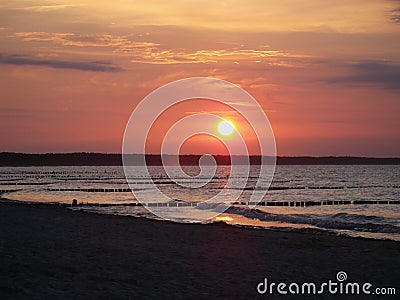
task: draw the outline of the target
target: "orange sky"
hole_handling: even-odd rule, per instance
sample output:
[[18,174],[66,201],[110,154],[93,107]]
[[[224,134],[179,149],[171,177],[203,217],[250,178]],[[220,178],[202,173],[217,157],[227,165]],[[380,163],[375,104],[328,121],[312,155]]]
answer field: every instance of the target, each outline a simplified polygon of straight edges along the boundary
[[[207,76],[227,80],[239,85],[254,96],[266,112],[275,133],[278,155],[318,155],[400,156],[400,32],[400,0],[348,0],[322,1],[318,0],[200,1],[99,1],[76,0],[70,1],[2,0],[0,4],[0,125],[1,151],[32,152],[71,152],[75,151],[120,152],[125,125],[132,111],[142,98],[158,87],[171,81],[194,76]],[[176,106],[164,116],[153,130],[159,137],[149,140],[148,151],[157,152],[163,130],[178,117],[199,112],[216,112],[223,117],[235,117],[232,112],[204,101],[197,104]],[[186,143],[182,150],[186,153],[201,153],[209,150],[199,137]],[[221,144],[213,144],[214,152],[224,152]],[[246,139],[252,149],[256,149],[251,137],[249,132]],[[247,128],[245,122],[238,120],[238,130]]]

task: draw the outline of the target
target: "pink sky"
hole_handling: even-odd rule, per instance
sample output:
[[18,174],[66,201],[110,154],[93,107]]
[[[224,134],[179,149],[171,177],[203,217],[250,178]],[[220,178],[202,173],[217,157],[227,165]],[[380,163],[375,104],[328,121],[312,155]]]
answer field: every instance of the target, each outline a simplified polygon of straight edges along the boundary
[[[400,156],[400,2],[392,0],[324,1],[315,0],[245,1],[117,1],[5,1],[0,3],[0,125],[1,151],[32,152],[73,152],[77,151],[120,152],[124,129],[131,113],[140,100],[154,89],[171,81],[194,76],[216,77],[237,84],[254,96],[266,112],[275,133],[278,155],[309,155]],[[155,133],[148,146],[150,152],[157,152],[163,131],[179,117],[198,112],[216,112],[223,117],[236,118],[234,114],[223,107],[205,101],[175,107],[152,129]],[[214,153],[224,153],[220,144],[199,137],[184,144],[183,153],[202,153],[214,149]],[[256,149],[252,135],[247,132],[246,139],[251,149]],[[246,124],[238,119],[238,129],[246,131]]]

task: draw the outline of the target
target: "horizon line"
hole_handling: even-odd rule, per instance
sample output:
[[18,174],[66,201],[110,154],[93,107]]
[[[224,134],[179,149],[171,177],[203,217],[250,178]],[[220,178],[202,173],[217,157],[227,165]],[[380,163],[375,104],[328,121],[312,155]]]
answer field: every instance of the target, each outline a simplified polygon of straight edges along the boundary
[[[136,155],[169,156],[174,156],[177,154],[146,153],[148,154],[138,153],[132,153],[126,154],[114,152],[95,152],[85,151],[63,152],[21,152],[5,151],[1,151],[0,154],[7,154],[30,155],[60,155],[83,154],[106,155]],[[386,159],[399,159],[400,156],[368,156],[346,155],[323,155],[319,156],[309,155],[276,155],[275,158],[338,158],[349,158]],[[180,154],[177,156],[199,156],[208,155],[225,157],[229,157],[233,156],[244,157],[248,155],[243,154],[234,154],[230,155],[224,154],[212,154],[208,153],[206,154]],[[253,154],[247,156],[251,157],[275,157],[268,155]]]

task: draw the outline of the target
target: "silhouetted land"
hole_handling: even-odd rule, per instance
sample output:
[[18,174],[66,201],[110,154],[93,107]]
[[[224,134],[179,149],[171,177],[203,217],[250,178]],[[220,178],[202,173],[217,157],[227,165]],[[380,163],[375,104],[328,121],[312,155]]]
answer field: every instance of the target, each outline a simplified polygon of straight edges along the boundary
[[[122,166],[122,154],[85,153],[57,153],[35,154],[5,152],[0,153],[0,166]],[[277,164],[282,165],[400,165],[400,158],[384,158],[362,157],[314,157],[303,156],[299,157],[277,157]],[[200,155],[183,155],[179,157],[181,165],[198,165]],[[146,155],[146,160],[148,165],[162,165],[161,155]],[[229,156],[216,155],[215,160],[220,165],[230,165],[231,161]],[[131,165],[137,165],[139,161],[144,155],[133,154],[126,157]],[[250,159],[251,164],[255,165],[260,164],[261,156],[251,156]],[[237,156],[239,163],[245,161],[245,156]],[[165,156],[167,162],[174,156]],[[273,158],[267,158],[268,161],[273,161]]]

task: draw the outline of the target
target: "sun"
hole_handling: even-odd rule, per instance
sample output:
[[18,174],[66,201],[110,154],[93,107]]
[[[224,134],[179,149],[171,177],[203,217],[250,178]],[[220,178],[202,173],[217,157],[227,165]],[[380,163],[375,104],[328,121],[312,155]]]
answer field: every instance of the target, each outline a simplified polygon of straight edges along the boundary
[[234,124],[232,122],[225,120],[223,121],[221,121],[218,125],[218,132],[223,135],[227,136],[232,134],[234,132],[235,128]]

